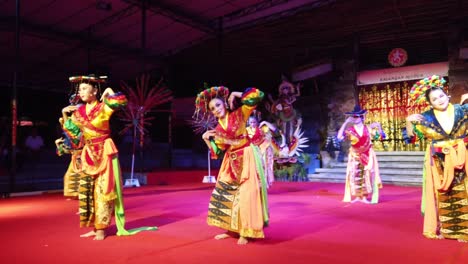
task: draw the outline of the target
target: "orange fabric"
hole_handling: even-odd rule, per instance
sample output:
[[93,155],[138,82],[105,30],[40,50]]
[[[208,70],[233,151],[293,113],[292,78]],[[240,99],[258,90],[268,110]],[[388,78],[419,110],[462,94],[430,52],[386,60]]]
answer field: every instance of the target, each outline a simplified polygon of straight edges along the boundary
[[87,174],[92,175],[95,177],[104,177],[104,191],[107,198],[106,200],[111,200],[115,199],[115,188],[114,177],[112,169],[112,159],[118,152],[118,151],[112,139],[108,138],[103,143],[101,158],[101,161],[98,163],[91,164],[86,161],[86,155],[92,156],[94,149],[92,149],[93,145],[85,145],[82,152],[82,170]]
[[424,226],[423,230],[424,234],[436,234],[438,226],[437,202],[437,191],[443,192],[448,190],[453,181],[455,169],[461,169],[465,166],[465,170],[468,174],[468,168],[464,165],[468,163],[468,157],[466,154],[466,148],[463,141],[454,146],[450,146],[444,147],[447,149],[444,161],[444,171],[440,172],[433,159],[430,146],[426,149],[425,164],[426,177],[425,180],[425,199],[426,203],[424,213]]
[[231,183],[235,181],[241,183],[239,190],[239,202],[238,204],[240,219],[239,235],[247,237],[251,237],[252,229],[257,233],[261,232],[261,237],[263,237],[263,224],[264,226],[261,202],[260,185],[257,175],[254,153],[251,146],[243,148],[243,153],[242,170],[237,179],[232,177],[230,161],[227,153],[223,160],[218,176],[218,180],[225,182]]

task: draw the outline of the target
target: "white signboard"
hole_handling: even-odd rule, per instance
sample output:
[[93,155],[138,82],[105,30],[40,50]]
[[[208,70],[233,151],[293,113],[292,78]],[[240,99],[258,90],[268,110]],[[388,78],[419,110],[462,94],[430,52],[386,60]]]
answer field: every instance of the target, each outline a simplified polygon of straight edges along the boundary
[[315,77],[319,75],[324,74],[333,70],[333,67],[331,63],[324,63],[326,64],[317,65],[309,67],[304,67],[299,70],[294,71],[292,74],[292,81],[295,82],[306,80]]
[[432,76],[433,75],[448,76],[448,62],[439,62],[437,63],[425,64],[410,66],[394,68],[383,69],[366,71],[359,72],[357,76],[357,85],[366,85],[383,83],[396,82],[411,80],[417,80]]

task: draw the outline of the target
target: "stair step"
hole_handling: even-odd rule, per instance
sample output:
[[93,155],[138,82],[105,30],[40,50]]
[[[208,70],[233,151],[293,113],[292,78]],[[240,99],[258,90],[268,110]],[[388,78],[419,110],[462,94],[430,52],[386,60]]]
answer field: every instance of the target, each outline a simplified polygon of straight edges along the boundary
[[[413,177],[395,176],[381,175],[382,182],[385,184],[386,183],[401,185],[421,186],[422,184],[422,177]],[[343,175],[318,174],[317,174],[310,174],[308,175],[309,181],[316,182],[345,182],[345,176]]]
[[424,157],[422,156],[380,156],[382,157],[377,156],[377,160],[379,163],[382,162],[397,162],[406,163],[413,162],[417,162],[421,164],[421,167],[424,161]]
[[[388,175],[416,175],[414,176],[422,175],[422,168],[416,169],[403,169],[405,170],[400,169],[396,169],[390,168],[392,169],[382,168],[384,169],[380,169],[380,174],[383,175],[387,174]],[[346,167],[342,167],[344,168],[316,168],[315,172],[318,173],[330,173],[341,174],[345,175],[346,173]]]
[[377,156],[424,156],[425,152],[423,151],[390,151],[384,152],[382,151],[380,152],[377,151],[375,152]]
[[[395,151],[393,152],[376,152],[379,168],[381,178],[384,183],[389,183],[399,185],[422,186],[422,177],[425,152],[423,151]],[[315,174],[308,175],[309,181],[336,182],[344,182],[345,180],[347,165],[347,156],[344,162],[339,162],[333,161],[329,164],[329,168],[315,168]]]
[[[380,169],[384,168],[407,169],[415,169],[422,170],[422,164],[412,163],[403,164],[401,163],[380,163],[379,161],[379,167]],[[344,163],[334,163],[329,165],[332,166],[329,168],[346,168],[348,164]]]
[[[345,175],[341,174],[332,174],[316,173],[314,174],[309,174],[308,177],[311,178],[325,178],[342,179],[344,180],[345,179]],[[418,177],[406,176],[384,175],[381,175],[381,178],[384,179],[401,179],[405,181],[417,181],[422,179],[422,176]]]

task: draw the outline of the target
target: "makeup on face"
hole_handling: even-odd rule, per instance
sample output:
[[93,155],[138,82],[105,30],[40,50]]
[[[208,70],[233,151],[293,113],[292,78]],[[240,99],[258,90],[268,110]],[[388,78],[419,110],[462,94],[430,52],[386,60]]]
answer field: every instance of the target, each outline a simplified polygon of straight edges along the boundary
[[95,100],[96,95],[96,91],[94,87],[92,85],[84,83],[83,83],[79,85],[79,95],[82,101],[86,102],[90,102],[94,100]]
[[217,98],[213,98],[209,103],[209,105],[208,107],[211,112],[215,117],[220,118],[225,116],[226,112],[225,106],[223,101]]

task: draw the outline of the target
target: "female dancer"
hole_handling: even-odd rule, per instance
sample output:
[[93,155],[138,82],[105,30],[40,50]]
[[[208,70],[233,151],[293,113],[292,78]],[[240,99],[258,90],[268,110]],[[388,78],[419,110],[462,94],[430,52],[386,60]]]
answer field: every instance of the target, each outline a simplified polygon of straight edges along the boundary
[[[421,209],[424,214],[424,221],[423,236],[432,239],[456,239],[461,242],[468,242],[468,188],[467,167],[468,157],[466,149],[468,139],[467,135],[468,105],[451,104],[447,95],[443,89],[446,81],[441,76],[434,76],[426,78],[415,83],[410,92],[411,98],[417,102],[426,99],[432,108],[422,113],[410,115],[406,119],[406,132],[409,140],[425,137],[428,141],[424,163],[423,178],[423,193]],[[466,98],[466,93],[461,99]]]
[[274,152],[272,144],[273,136],[272,134],[278,130],[272,124],[266,121],[259,122],[256,116],[253,115],[249,117],[247,131],[251,142],[258,146],[259,146],[262,156],[265,175],[269,186],[273,185],[274,179],[274,173],[273,169],[274,161]]
[[[344,140],[345,136],[351,141],[351,146],[349,151],[346,178],[344,202],[349,202],[378,203],[379,195],[379,188],[382,188],[382,183],[380,177],[378,164],[375,152],[372,147],[372,138],[378,139],[384,135],[379,123],[373,123],[367,127],[364,123],[364,115],[367,111],[361,109],[359,105],[356,105],[353,111],[345,113],[349,116],[339,130],[336,137],[340,140]],[[371,202],[366,198],[371,193]],[[354,196],[354,200],[350,199]],[[348,127],[349,124],[353,125]]]
[[101,101],[98,100],[99,84],[105,80],[94,76],[79,76],[70,78],[71,82],[77,85],[79,97],[85,103],[80,106],[71,105],[66,107],[62,110],[64,123],[63,129],[74,149],[83,145],[81,156],[81,167],[73,168],[74,171],[83,171],[84,175],[80,180],[79,197],[80,227],[94,226],[94,230],[80,236],[83,237],[94,237],[94,240],[103,240],[106,235],[105,231],[110,224],[114,207],[116,219],[117,235],[130,235],[142,230],[152,230],[156,228],[140,228],[136,230],[125,230],[125,222],[121,186],[121,174],[118,156],[118,151],[113,141],[110,137],[110,131],[109,120],[115,109],[126,105],[128,99],[122,94],[116,93],[110,88],[106,88],[102,94]]
[[[215,239],[224,239],[235,235],[239,237],[237,244],[242,245],[248,244],[248,238],[264,238],[263,228],[268,222],[266,183],[263,172],[261,157],[258,147],[251,143],[246,131],[247,120],[256,106],[263,99],[263,92],[255,88],[248,88],[244,93],[238,92],[233,92],[229,95],[228,87],[220,87],[212,87],[203,91],[197,96],[195,118],[206,118],[206,115],[212,114],[217,118],[218,123],[215,129],[206,131],[202,137],[206,144],[210,148],[213,158],[220,156],[222,151],[225,152],[215,188],[210,199],[208,217],[207,221],[209,225],[216,226],[228,231],[215,237]],[[227,109],[227,99],[232,110],[233,103],[236,98],[241,98],[242,106],[232,112]]]
[[[56,152],[58,156],[62,156],[64,154],[71,154],[71,160],[66,172],[64,176],[64,196],[68,198],[67,200],[72,199],[78,199],[79,191],[79,187],[80,179],[84,176],[82,171],[75,171],[74,168],[80,168],[81,158],[81,154],[82,146],[71,148],[70,142],[63,137],[55,140],[56,148]],[[70,105],[79,105],[80,102],[79,97],[74,94],[69,98]],[[60,126],[63,127],[64,121],[62,116],[59,120]]]

